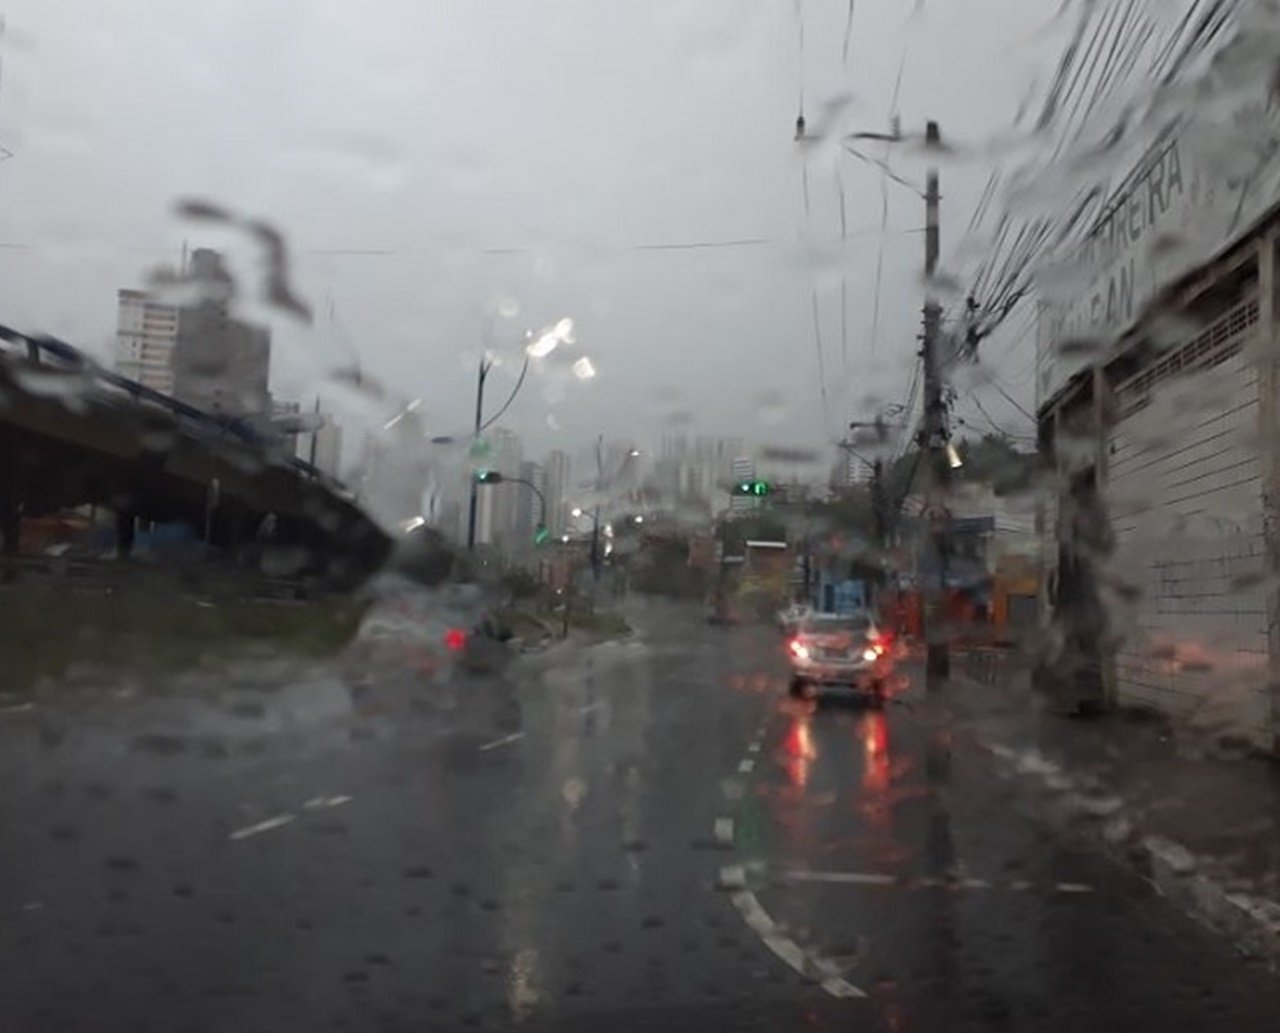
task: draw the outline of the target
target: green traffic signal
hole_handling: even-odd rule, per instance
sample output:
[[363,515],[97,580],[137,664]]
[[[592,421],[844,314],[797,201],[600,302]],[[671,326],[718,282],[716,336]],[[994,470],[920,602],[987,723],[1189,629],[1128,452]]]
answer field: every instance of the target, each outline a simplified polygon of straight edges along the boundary
[[475,479],[477,483],[486,484],[499,483],[502,479],[502,475],[498,472],[487,469],[480,469],[475,472]]
[[540,546],[545,544],[550,540],[551,536],[549,528],[545,524],[539,523],[535,529],[533,539],[535,545]]
[[745,496],[749,496],[761,498],[771,494],[772,488],[768,482],[760,480],[744,480],[735,487],[735,494]]

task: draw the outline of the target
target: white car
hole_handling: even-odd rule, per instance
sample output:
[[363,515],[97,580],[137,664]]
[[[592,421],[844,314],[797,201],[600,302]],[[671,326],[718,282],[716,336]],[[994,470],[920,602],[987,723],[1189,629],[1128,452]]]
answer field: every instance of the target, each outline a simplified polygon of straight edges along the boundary
[[893,668],[893,654],[891,636],[880,628],[873,615],[862,611],[848,616],[826,615],[811,616],[798,624],[787,640],[786,649],[791,671],[790,693],[798,698],[812,698],[823,686],[843,686],[868,695],[875,706],[881,706],[886,702]]

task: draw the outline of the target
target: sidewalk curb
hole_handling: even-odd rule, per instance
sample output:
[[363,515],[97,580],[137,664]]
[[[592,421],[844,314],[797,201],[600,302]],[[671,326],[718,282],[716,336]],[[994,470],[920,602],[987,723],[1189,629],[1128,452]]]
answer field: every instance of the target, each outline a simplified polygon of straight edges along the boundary
[[1189,849],[1174,840],[1144,831],[1142,810],[1132,801],[1108,791],[1106,787],[1078,780],[1053,759],[1035,750],[1019,750],[1006,743],[992,741],[975,732],[969,738],[1012,776],[1033,782],[1045,796],[1037,813],[1060,831],[1085,838],[1111,859],[1144,878],[1181,910],[1213,930],[1231,937],[1240,951],[1266,960],[1273,971],[1280,967],[1280,902],[1235,891],[1223,880],[1201,870],[1201,862]]

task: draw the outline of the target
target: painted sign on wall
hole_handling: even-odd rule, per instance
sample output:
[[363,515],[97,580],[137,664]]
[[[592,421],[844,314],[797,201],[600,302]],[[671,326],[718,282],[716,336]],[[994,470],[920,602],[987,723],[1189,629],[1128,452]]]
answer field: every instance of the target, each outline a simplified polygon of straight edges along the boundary
[[1162,288],[1216,256],[1241,238],[1280,201],[1280,120],[1264,103],[1243,107],[1227,128],[1190,119],[1151,148],[1111,197],[1086,238],[1065,259],[1045,270],[1038,282],[1040,307],[1037,340],[1037,402],[1042,405],[1134,325]]

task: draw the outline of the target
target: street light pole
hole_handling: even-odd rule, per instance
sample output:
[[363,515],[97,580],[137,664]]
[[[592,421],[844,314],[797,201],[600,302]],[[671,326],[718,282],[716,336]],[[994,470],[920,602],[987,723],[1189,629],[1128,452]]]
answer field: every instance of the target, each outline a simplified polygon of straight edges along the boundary
[[[487,357],[482,357],[479,364],[476,398],[473,445],[478,441],[482,430],[484,389],[487,376],[491,368],[491,363]],[[476,532],[478,501],[478,484],[473,476],[470,487],[467,547],[469,551],[473,551],[476,543]]]
[[[947,452],[947,417],[942,371],[941,307],[937,299],[935,280],[940,249],[940,190],[938,169],[932,166],[927,172],[926,189],[925,272],[926,294],[923,323],[924,445],[928,452],[930,477],[928,494],[930,535],[937,563],[937,577],[928,579],[925,588],[925,628],[927,648],[926,688],[939,688],[950,675],[950,656],[946,625],[946,585],[949,544],[949,516],[947,501],[950,484],[950,464]],[[938,123],[929,121],[926,132],[926,146],[935,149],[941,145]]]

